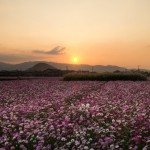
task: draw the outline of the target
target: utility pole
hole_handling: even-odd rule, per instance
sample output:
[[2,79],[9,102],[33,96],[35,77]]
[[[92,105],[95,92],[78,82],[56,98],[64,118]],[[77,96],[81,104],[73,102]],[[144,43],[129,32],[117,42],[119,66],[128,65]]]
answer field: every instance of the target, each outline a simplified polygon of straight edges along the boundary
[[92,65],[92,74],[94,71],[94,67]]
[[82,72],[82,64],[80,64],[81,68],[81,74]]
[[66,66],[66,71],[68,71],[68,66]]
[[140,72],[140,66],[138,64],[138,72]]

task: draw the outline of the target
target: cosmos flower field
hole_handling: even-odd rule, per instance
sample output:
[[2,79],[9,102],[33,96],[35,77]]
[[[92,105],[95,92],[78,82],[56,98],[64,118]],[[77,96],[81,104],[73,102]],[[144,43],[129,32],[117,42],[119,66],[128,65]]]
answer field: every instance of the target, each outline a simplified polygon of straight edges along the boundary
[[148,150],[150,147],[150,81],[142,81],[138,82],[128,81],[111,81],[107,82],[101,81],[63,81],[58,78],[42,78],[40,79],[5,81],[0,81],[0,150],[45,150],[77,150],[97,150],[101,149],[108,150],[126,150],[130,149],[137,150]]

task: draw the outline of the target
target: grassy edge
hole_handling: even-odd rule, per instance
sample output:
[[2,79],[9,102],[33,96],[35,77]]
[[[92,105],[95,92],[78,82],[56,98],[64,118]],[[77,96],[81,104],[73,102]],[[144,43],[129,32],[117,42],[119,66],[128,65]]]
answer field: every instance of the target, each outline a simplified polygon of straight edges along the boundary
[[124,81],[146,81],[147,79],[147,77],[141,74],[137,73],[99,73],[95,74],[87,73],[72,73],[65,75],[63,79],[65,81],[82,81],[87,80],[94,81],[98,80],[96,81],[115,81],[119,80]]

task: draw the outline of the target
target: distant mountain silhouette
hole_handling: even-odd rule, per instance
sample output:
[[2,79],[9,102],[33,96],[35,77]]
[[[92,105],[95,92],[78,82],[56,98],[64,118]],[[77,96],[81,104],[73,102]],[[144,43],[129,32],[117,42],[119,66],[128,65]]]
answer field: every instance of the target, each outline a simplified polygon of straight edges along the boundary
[[12,64],[8,64],[6,63],[0,62],[0,70],[10,70],[11,68],[12,67],[14,66]]
[[[84,64],[73,64],[57,63],[53,62],[39,61],[35,61],[31,62],[26,62],[18,64],[14,64],[0,63],[0,70],[9,70],[7,71],[14,70],[23,70],[21,71],[28,70],[30,68],[34,67],[35,65],[40,63],[44,63],[51,66],[47,66],[47,69],[49,67],[54,67],[55,69],[66,70],[71,70],[80,71],[78,70],[87,71],[92,71],[101,73],[102,72],[112,72],[117,70],[120,71],[124,71],[128,69],[122,67],[109,65],[105,66],[101,65],[97,65],[93,66]],[[46,66],[44,67],[42,68],[46,68]]]
[[52,70],[58,70],[58,69],[52,66],[45,63],[39,63],[37,64],[32,67],[28,69],[26,70],[28,71],[32,71],[30,72],[35,71],[44,71],[49,69]]

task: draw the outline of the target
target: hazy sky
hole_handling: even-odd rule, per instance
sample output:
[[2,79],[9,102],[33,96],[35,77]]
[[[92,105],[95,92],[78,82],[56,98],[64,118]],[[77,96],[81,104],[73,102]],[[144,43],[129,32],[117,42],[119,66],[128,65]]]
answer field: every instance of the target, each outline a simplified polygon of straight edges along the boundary
[[15,63],[27,61],[42,60],[66,63],[72,63],[72,58],[76,56],[79,60],[78,63],[87,64],[115,65],[127,67],[136,67],[139,65],[144,68],[150,68],[150,0],[0,0],[0,61],[5,62]]

